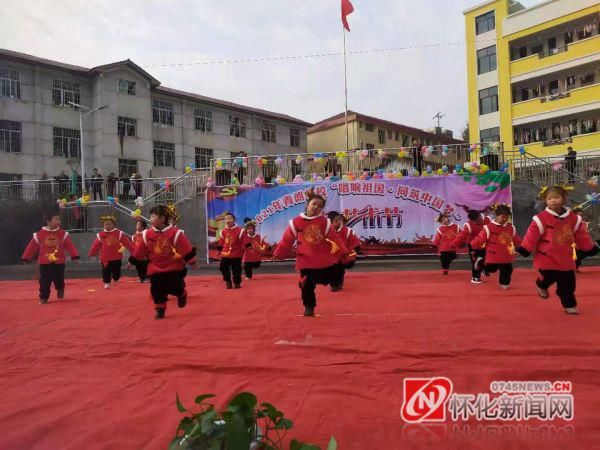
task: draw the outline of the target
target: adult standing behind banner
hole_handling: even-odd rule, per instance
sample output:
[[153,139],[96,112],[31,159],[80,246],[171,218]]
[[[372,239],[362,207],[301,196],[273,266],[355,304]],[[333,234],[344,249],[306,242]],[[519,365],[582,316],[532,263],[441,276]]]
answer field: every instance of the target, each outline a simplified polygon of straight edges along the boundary
[[422,165],[423,157],[421,151],[421,147],[417,138],[414,138],[412,142],[412,149],[411,149],[413,161],[413,166],[420,174],[422,171]]
[[574,179],[576,167],[576,162],[577,152],[573,150],[573,149],[570,145],[567,149],[567,154],[565,157],[566,169],[569,173],[568,180],[570,183],[574,182]]

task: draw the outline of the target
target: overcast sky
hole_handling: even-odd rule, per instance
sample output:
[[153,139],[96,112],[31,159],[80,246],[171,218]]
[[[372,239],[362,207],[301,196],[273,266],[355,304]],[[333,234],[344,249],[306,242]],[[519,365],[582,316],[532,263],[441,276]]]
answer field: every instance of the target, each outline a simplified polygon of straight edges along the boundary
[[[297,56],[341,51],[343,47],[340,14],[340,0],[130,0],[126,1],[100,0],[3,0],[0,18],[0,46],[6,48],[68,63],[90,67],[128,58],[143,67],[165,86],[288,114],[313,123],[343,111],[344,103],[342,55],[281,61],[182,65],[187,63],[265,57]],[[349,17],[351,32],[346,34],[348,51],[442,44],[446,45],[348,56],[349,108],[367,114],[421,128],[434,126],[433,116],[438,110],[443,112],[442,125],[453,130],[458,137],[467,119],[465,43],[463,10],[482,0],[352,0],[356,11]]]

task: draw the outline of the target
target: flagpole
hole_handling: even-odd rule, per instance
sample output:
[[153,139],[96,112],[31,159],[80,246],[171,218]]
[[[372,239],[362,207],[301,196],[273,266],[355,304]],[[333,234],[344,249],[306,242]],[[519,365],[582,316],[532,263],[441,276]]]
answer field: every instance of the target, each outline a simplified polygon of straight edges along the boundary
[[347,73],[346,50],[346,43],[345,34],[346,32],[342,24],[343,42],[343,50],[344,72],[344,83],[345,105],[344,113],[345,123],[346,149],[347,152],[349,149],[348,119],[347,116],[348,108],[348,104],[347,81]]

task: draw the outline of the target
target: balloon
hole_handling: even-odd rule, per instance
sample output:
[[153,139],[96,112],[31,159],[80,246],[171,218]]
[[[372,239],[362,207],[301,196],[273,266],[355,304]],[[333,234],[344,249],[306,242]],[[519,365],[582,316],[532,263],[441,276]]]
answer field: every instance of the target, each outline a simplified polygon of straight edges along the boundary
[[522,144],[520,147],[519,145],[519,151],[521,155],[524,155],[526,151],[525,152],[525,148]]
[[214,186],[214,182],[212,178],[208,178],[206,184],[208,188],[209,186],[209,188]]
[[461,164],[457,164],[455,165],[455,169],[458,173],[462,168]]
[[107,201],[110,203],[114,203],[115,201],[114,197],[110,196],[107,196]]
[[427,174],[431,174],[433,171],[432,167],[429,165],[425,167],[427,168],[425,169]]
[[485,174],[488,170],[489,172],[489,166],[488,166],[485,164],[481,164],[479,168],[479,172],[482,174]]
[[472,144],[470,147],[470,151],[474,151],[477,150],[477,144]]
[[437,174],[439,175],[443,175],[444,173],[442,169],[441,168],[437,170]]
[[319,176],[317,177],[317,181],[321,182],[322,180],[323,182],[323,177]]
[[555,171],[556,171],[560,170],[562,166],[560,162],[556,162],[552,165],[552,169]]
[[450,170],[449,169],[447,165],[443,165],[445,166],[442,166],[441,170],[446,173]]
[[185,173],[190,173],[192,170],[193,169],[189,166],[186,166],[185,171]]
[[141,209],[137,208],[139,209],[135,209],[137,210],[131,212],[131,216],[134,217],[139,217],[141,214]]
[[586,194],[585,197],[588,202],[592,201],[593,200],[593,196],[589,194]]
[[190,163],[189,166],[192,170],[196,169],[196,167],[195,163]]
[[366,174],[365,176],[364,174],[360,176],[359,179],[361,181],[366,181],[367,179]]
[[342,159],[347,158],[348,155],[346,151],[338,151],[340,152],[336,152],[336,158],[338,159]]
[[231,184],[236,186],[240,185],[240,182],[238,178],[235,175],[232,177]]
[[140,196],[138,196],[135,200],[135,205],[141,208],[142,207],[144,206],[144,202],[142,197]]
[[336,182],[341,180],[342,179],[338,176],[333,176],[329,177],[329,179],[331,182]]
[[407,152],[404,150],[400,150],[398,153],[398,158],[406,158],[407,156]]
[[275,163],[278,167],[279,166],[283,165],[284,161],[284,159],[280,156],[279,156],[275,159]]
[[265,181],[263,177],[262,176],[258,176],[255,180],[255,185],[258,186],[263,186],[265,185]]
[[302,175],[298,174],[294,177],[293,182],[294,183],[299,184],[303,183]]
[[381,158],[383,158],[388,155],[387,154],[384,149],[379,149],[377,150],[378,156]]
[[303,161],[303,157],[300,155],[298,155],[295,160],[296,164],[301,164]]
[[221,159],[217,159],[215,165],[217,169],[219,169],[223,168],[224,164],[224,161]]
[[498,142],[493,142],[492,144],[492,148],[495,148],[496,149],[500,147],[500,143]]

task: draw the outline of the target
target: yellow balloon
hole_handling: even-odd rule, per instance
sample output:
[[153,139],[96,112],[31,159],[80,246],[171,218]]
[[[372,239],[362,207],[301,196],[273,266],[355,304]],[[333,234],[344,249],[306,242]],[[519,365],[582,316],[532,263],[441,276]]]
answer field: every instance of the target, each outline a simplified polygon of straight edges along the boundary
[[186,167],[185,172],[188,173],[192,171],[191,167],[187,166]]

